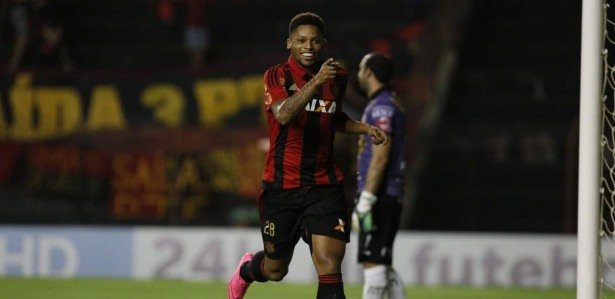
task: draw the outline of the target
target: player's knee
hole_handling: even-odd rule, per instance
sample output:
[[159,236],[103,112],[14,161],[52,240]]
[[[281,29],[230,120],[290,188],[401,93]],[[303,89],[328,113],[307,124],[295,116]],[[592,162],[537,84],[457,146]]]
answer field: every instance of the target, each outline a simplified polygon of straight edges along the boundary
[[287,268],[270,269],[270,271],[268,273],[268,279],[271,281],[281,281],[286,276],[288,272],[288,268],[286,267]]
[[318,269],[320,269],[319,273],[320,272],[323,274],[339,273],[341,269],[341,265],[343,258],[343,254],[314,254],[314,260]]
[[268,280],[275,281],[280,281],[287,275],[288,271],[288,265],[284,264],[274,264],[272,265],[268,265],[266,268],[266,275]]

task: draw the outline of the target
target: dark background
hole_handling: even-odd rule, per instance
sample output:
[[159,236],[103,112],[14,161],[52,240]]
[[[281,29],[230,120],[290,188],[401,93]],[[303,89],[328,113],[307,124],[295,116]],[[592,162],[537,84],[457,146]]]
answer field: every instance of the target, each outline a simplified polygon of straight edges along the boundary
[[[336,1],[276,1],[208,0],[203,13],[212,38],[203,66],[198,69],[191,68],[184,46],[185,18],[189,12],[183,1],[133,0],[64,0],[49,3],[47,12],[33,10],[34,1],[2,1],[0,34],[0,223],[152,224],[233,226],[254,225],[257,220],[255,203],[264,155],[259,142],[266,137],[266,126],[260,120],[260,102],[242,94],[230,100],[249,102],[214,126],[200,122],[198,96],[193,87],[199,82],[221,80],[240,82],[245,76],[260,76],[268,66],[284,61],[289,54],[285,47],[288,21],[297,12],[314,11],[325,19],[327,40],[326,55],[339,58],[354,75],[361,57],[371,51],[386,51],[396,62],[394,85],[408,114],[409,170],[402,228],[416,230],[573,233],[576,229],[576,204],[581,1],[476,0]],[[85,120],[95,88],[108,85],[116,88],[127,123],[120,129],[91,130],[86,127],[40,135],[43,106],[25,106],[23,95],[34,103],[46,101],[40,90],[49,87],[72,87],[79,95]],[[150,84],[173,84],[185,97],[180,126],[161,125],[152,111],[143,108],[139,98]],[[17,35],[10,16],[14,5],[28,5],[31,16],[31,38],[17,71],[9,67]],[[356,136],[337,135],[337,159],[347,175],[346,187],[349,203],[354,195]],[[39,27],[46,22],[61,24],[70,69],[56,49],[45,53]],[[357,119],[366,101],[358,90],[353,76],[343,109]],[[15,136],[16,107],[29,107],[33,136]],[[21,81],[29,79],[27,89],[17,89]],[[163,4],[172,6],[172,13],[165,13]],[[63,127],[62,118],[52,125]],[[129,184],[121,179],[134,178]]]

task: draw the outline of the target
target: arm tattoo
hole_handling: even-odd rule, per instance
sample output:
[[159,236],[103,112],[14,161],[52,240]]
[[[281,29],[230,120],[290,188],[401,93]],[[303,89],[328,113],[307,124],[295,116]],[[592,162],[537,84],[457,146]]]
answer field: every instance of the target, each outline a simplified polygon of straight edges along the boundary
[[276,102],[273,106],[273,110],[275,118],[283,125],[287,124],[295,118],[299,113],[307,104],[315,94],[319,85],[316,84],[314,79],[312,79],[300,90],[296,93],[290,97],[281,101]]
[[279,117],[280,113],[280,111],[282,107],[285,103],[287,101],[283,100],[278,103],[275,103],[273,107],[273,110],[276,117]]

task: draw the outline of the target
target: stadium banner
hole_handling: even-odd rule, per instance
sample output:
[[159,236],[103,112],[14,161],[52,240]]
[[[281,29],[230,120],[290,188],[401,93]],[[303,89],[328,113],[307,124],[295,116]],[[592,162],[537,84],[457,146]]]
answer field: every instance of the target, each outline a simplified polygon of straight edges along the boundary
[[[165,164],[163,154],[158,152],[150,153],[119,153],[114,156],[112,162],[111,188],[112,192],[112,213],[118,218],[130,218],[139,216],[147,218],[161,219],[166,215],[167,199],[164,193],[165,189]],[[146,175],[138,175],[142,173]]]
[[[479,286],[554,287],[574,287],[576,275],[576,238],[569,236],[546,235],[471,234],[400,232],[394,250],[394,265],[406,284],[434,286],[448,285]],[[134,275],[140,278],[162,278],[206,280],[226,280],[234,270],[239,259],[245,252],[261,251],[262,245],[259,232],[255,230],[219,229],[159,229],[141,228],[136,230],[135,241]],[[316,282],[317,278],[307,247],[301,240],[295,251],[289,272],[284,281],[291,282]],[[343,265],[344,282],[349,283],[362,283],[362,269],[356,261],[356,235],[352,234]]]
[[33,277],[108,277],[127,278],[131,277],[132,242],[134,234],[133,228],[89,227],[67,226],[0,226],[0,276]]
[[[177,279],[203,281],[225,281],[233,272],[240,257],[246,252],[255,252],[261,249],[262,243],[258,229],[235,228],[123,227],[33,226],[0,226],[0,276],[32,277],[37,276],[83,277],[87,276],[146,279]],[[576,270],[576,238],[571,235],[504,234],[432,233],[405,231],[400,233],[394,248],[394,265],[406,284],[429,286],[470,286],[571,288],[575,286]],[[301,241],[295,251],[289,274],[284,281],[298,283],[315,283],[317,277],[309,253],[308,246]],[[353,284],[362,282],[362,269],[356,262],[356,237],[353,233],[343,265],[344,281]],[[607,283],[615,283],[615,277],[606,276]]]
[[[205,131],[192,131],[186,130],[150,132],[145,141],[130,139],[132,148],[107,148],[120,138],[108,136],[98,137],[103,140],[82,145],[74,140],[64,143],[33,143],[18,147],[0,143],[0,153],[6,152],[8,157],[18,149],[21,156],[0,166],[0,185],[4,176],[7,182],[12,178],[13,185],[22,185],[43,198],[53,198],[61,204],[82,206],[80,218],[99,223],[123,222],[157,224],[240,225],[257,224],[258,218],[254,203],[261,188],[261,174],[264,167],[266,133],[259,129],[225,130],[212,129]],[[166,147],[164,142],[172,135],[176,138],[186,137],[182,143],[172,143],[172,148]],[[62,219],[60,215],[54,223],[71,222],[71,219]],[[23,222],[37,222],[37,219],[28,219],[23,215]]]
[[261,74],[222,77],[202,78],[191,76],[176,76],[153,74],[142,74],[138,76],[58,76],[42,74],[20,73],[13,76],[8,76],[0,79],[0,139],[29,141],[50,139],[82,132],[130,129],[135,127],[152,126],[165,128],[198,127],[212,128],[230,126],[253,126],[257,124],[264,124],[264,112],[261,107],[264,91]]
[[[41,223],[27,211],[39,209],[43,202],[54,200],[61,209],[74,212],[67,216],[48,215],[48,223],[216,225],[252,225],[259,220],[254,202],[261,186],[261,176],[268,144],[265,118],[262,103],[264,92],[261,74],[213,73],[208,76],[155,74],[93,74],[86,76],[23,72],[0,78],[0,153],[7,163],[0,163],[0,197],[4,196],[3,187],[32,192],[22,213],[15,213],[16,219],[3,222]],[[6,216],[5,211],[0,211],[0,219]]]

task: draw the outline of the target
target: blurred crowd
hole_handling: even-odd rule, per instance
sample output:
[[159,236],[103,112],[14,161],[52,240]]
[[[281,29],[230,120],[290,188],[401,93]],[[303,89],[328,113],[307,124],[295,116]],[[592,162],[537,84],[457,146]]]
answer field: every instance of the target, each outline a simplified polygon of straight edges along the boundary
[[[262,96],[262,73],[266,67],[284,61],[289,54],[285,46],[289,18],[301,11],[314,11],[321,15],[327,24],[325,56],[334,57],[349,69],[350,78],[343,110],[357,120],[367,100],[358,87],[355,74],[361,57],[372,50],[387,54],[395,61],[396,75],[392,80],[402,101],[409,101],[407,82],[423,43],[432,1],[423,0],[355,1],[302,0],[298,1],[193,0],[5,0],[0,2],[0,71],[4,76],[0,77],[0,153],[8,162],[0,165],[0,216],[4,222],[152,223],[224,225],[251,225],[258,221],[253,199],[259,188],[262,153],[254,144],[265,136],[264,123],[259,126]],[[355,190],[354,158],[356,154],[356,139],[340,135],[336,142],[338,161],[347,176],[347,193],[350,198]],[[410,114],[419,109],[407,105]]]
[[65,40],[62,10],[55,1],[45,0],[15,0],[8,3],[8,18],[10,26],[12,30],[13,46],[7,68],[9,73],[13,73],[22,67],[58,68],[67,74],[72,68],[72,64],[68,47]]
[[257,3],[241,0],[185,0],[89,1],[67,0],[4,0],[0,9],[0,67],[9,74],[21,70],[50,70],[68,73],[74,70],[96,70],[114,68],[124,69],[187,70],[202,72],[210,69],[252,67],[258,70],[276,60],[284,53],[282,37],[286,29],[284,25],[295,11],[312,10],[323,15],[330,28],[330,53],[355,65],[362,53],[374,50],[394,55],[408,67],[411,54],[418,50],[417,40],[424,28],[424,19],[429,9],[430,1],[423,0],[373,1],[338,1],[331,3],[324,1],[270,1]]

